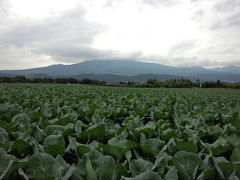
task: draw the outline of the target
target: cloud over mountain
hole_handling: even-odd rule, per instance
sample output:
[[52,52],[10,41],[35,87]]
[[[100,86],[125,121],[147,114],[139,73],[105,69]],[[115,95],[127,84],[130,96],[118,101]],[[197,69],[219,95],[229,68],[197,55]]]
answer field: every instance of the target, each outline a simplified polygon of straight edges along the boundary
[[50,1],[44,0],[35,4],[31,1],[27,0],[17,1],[19,0],[0,0],[0,59],[1,69],[13,69],[33,67],[38,67],[58,63],[64,63],[69,64],[94,59],[136,59],[141,61],[156,62],[162,64],[180,66],[191,64],[209,67],[228,65],[239,65],[240,51],[238,39],[240,28],[239,13],[240,5],[238,0],[216,0],[212,1],[186,0],[181,1],[177,0],[140,0],[142,1],[96,0],[87,1],[79,0],[64,0],[60,2],[55,0]]

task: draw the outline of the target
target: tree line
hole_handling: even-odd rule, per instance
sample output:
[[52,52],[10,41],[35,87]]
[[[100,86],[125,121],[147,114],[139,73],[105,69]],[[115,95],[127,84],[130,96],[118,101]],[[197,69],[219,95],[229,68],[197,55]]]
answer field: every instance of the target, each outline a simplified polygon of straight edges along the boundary
[[130,87],[141,87],[154,88],[158,87],[171,88],[191,88],[195,87],[204,88],[235,88],[240,89],[240,82],[224,82],[219,80],[215,81],[208,81],[202,82],[198,79],[194,82],[193,82],[188,79],[181,78],[183,79],[172,79],[164,81],[159,81],[155,79],[150,79],[145,83],[141,83],[129,81],[127,84]]
[[[125,87],[137,87],[156,88],[160,87],[169,88],[191,88],[195,87],[204,88],[235,88],[240,89],[240,82],[224,82],[219,80],[215,81],[208,81],[202,82],[198,79],[194,82],[188,79],[180,78],[182,79],[172,79],[163,81],[159,81],[155,79],[150,79],[146,82],[144,83],[135,82],[131,81],[127,82],[129,83],[121,82],[118,84]],[[24,76],[18,76],[12,77],[0,76],[0,83],[45,83],[66,84],[90,84],[103,85],[107,85],[107,83],[104,81],[95,80],[91,79],[85,79],[79,80],[72,78],[35,78],[31,79]]]
[[13,77],[0,77],[0,83],[48,83],[65,84],[106,84],[106,82],[104,81],[95,80],[89,79],[85,79],[79,80],[72,78],[45,78],[32,78],[34,79],[27,78],[24,76],[17,76]]

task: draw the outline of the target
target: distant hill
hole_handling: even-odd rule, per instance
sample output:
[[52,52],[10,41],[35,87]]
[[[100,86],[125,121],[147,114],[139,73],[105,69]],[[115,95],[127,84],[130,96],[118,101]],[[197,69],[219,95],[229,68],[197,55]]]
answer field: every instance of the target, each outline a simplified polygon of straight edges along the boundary
[[61,64],[38,68],[29,69],[21,70],[4,70],[0,71],[0,75],[24,75],[28,77],[73,77],[78,79],[85,78],[89,78],[99,80],[103,80],[107,82],[117,82],[137,81],[141,82],[146,79],[153,78],[160,80],[166,80],[166,78],[179,78],[183,77],[188,78],[192,80],[199,78],[201,80],[215,80],[219,79],[223,81],[240,81],[240,67],[234,66],[224,67],[226,68],[207,69],[198,66],[190,67],[174,67],[153,63],[142,62],[131,60],[92,60],[70,65],[63,65]]
[[214,71],[221,72],[229,73],[240,74],[240,66],[225,66],[227,67],[217,68],[213,69]]

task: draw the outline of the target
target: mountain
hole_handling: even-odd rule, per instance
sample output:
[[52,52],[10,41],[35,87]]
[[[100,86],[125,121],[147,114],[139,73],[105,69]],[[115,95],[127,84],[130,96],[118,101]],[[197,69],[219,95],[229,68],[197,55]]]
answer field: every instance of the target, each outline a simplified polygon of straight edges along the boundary
[[115,81],[116,79],[120,80],[120,78],[123,82],[130,81],[136,81],[136,79],[141,79],[141,80],[154,77],[159,80],[165,76],[166,77],[180,78],[183,77],[191,79],[210,80],[215,80],[219,79],[223,81],[240,81],[240,67],[234,66],[223,68],[210,69],[206,69],[202,67],[197,66],[191,67],[174,67],[153,63],[142,62],[130,60],[92,60],[70,65],[66,65],[58,64],[45,67],[29,69],[21,70],[4,70],[0,71],[0,74],[5,75],[24,75],[28,77],[49,77],[47,76],[56,77],[73,77],[78,79],[83,78],[88,78],[100,80],[109,80],[106,82]]
[[58,64],[40,68],[36,68],[23,70],[10,70],[0,71],[0,73],[9,74],[22,74],[26,75],[31,74],[47,74],[53,76],[57,76],[61,75],[66,76],[71,76],[79,74],[111,74],[124,75],[128,75],[149,74],[147,73],[156,74],[182,75],[191,75],[194,73],[206,73],[206,72],[210,73],[211,71],[200,67],[184,68],[186,67],[181,68],[166,66],[154,63],[141,62],[137,61],[129,60],[95,60],[91,61],[85,61],[77,64],[67,65]]
[[217,68],[213,69],[214,71],[223,72],[229,73],[240,74],[240,67],[238,66],[225,66],[227,67]]

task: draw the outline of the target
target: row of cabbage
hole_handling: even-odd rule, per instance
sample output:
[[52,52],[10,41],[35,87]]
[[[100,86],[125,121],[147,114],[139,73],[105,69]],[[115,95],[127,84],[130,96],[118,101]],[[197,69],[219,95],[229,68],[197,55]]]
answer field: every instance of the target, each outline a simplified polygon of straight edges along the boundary
[[0,179],[110,179],[114,180],[120,179],[124,180],[161,179],[167,180],[176,179],[227,179],[236,180],[240,178],[240,92],[235,90],[201,89],[149,89],[117,88],[73,85],[47,85],[25,84],[1,84],[0,89]]

